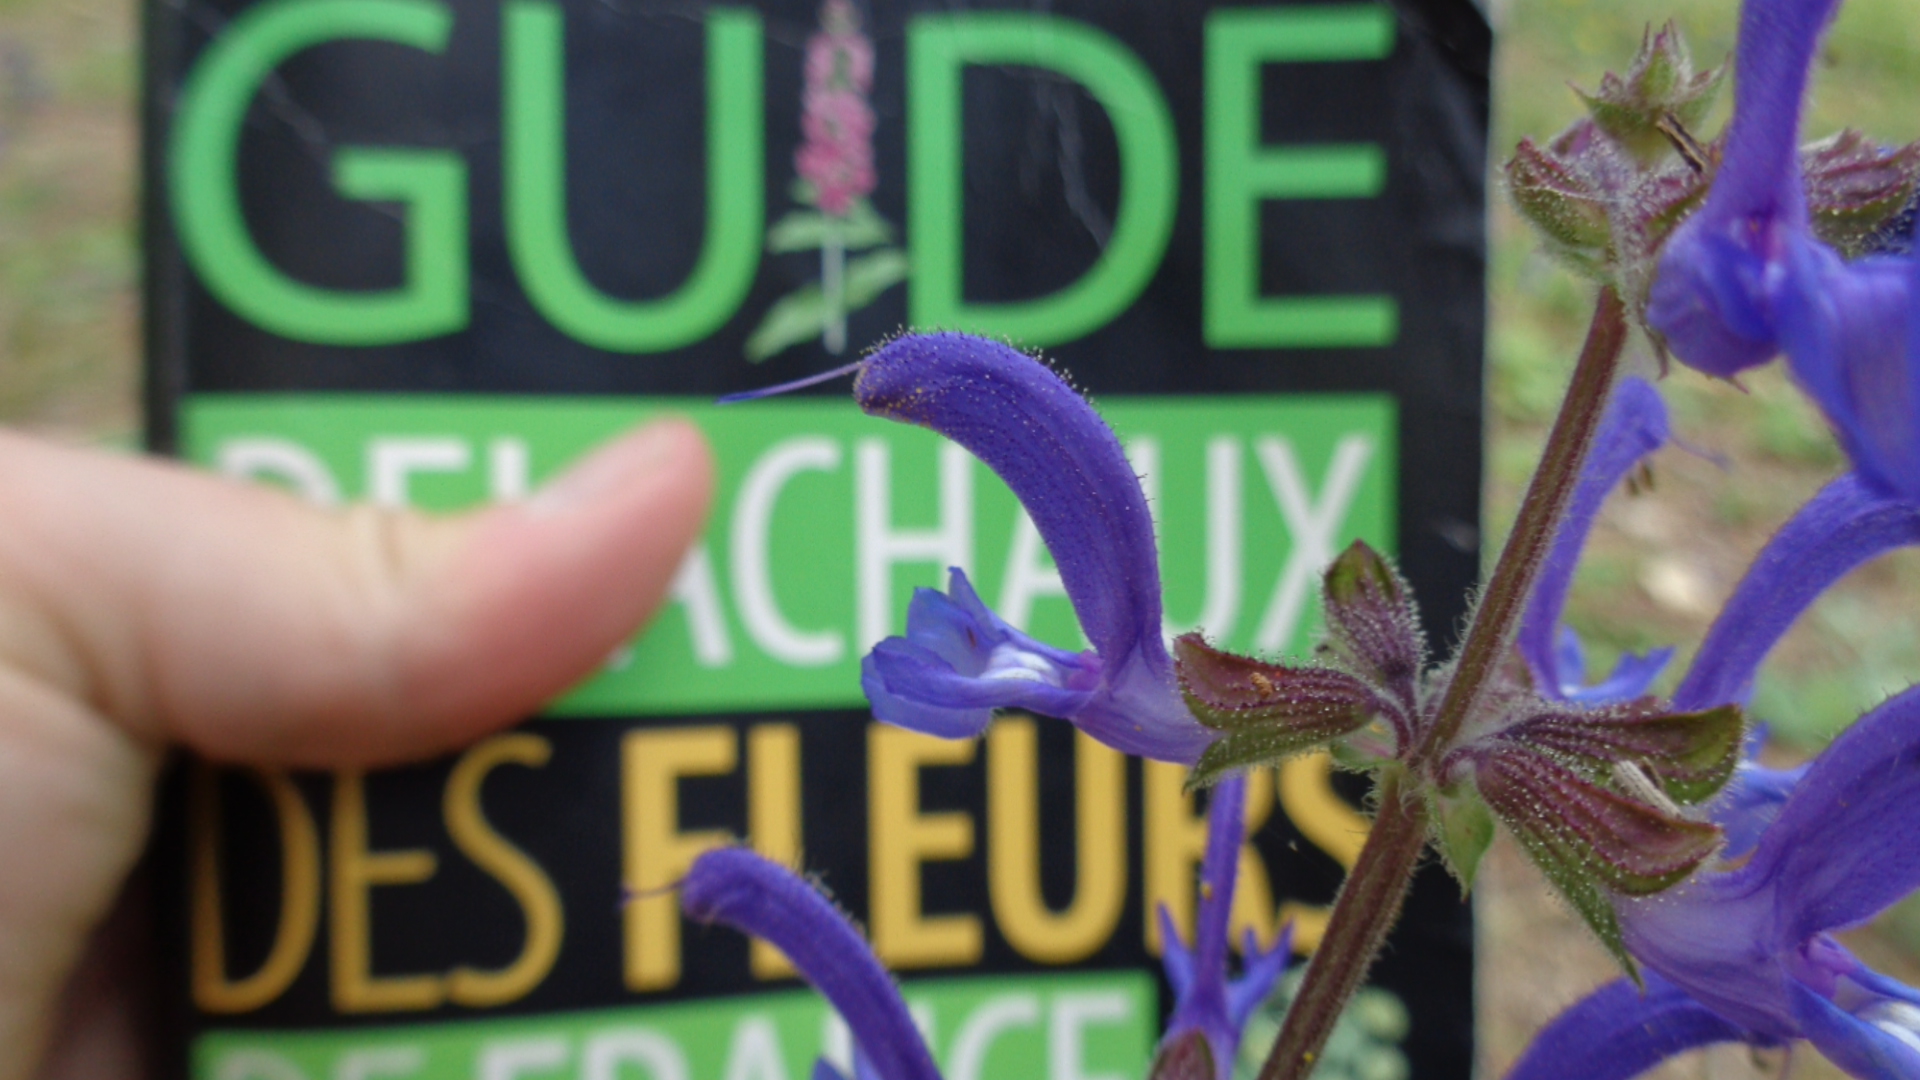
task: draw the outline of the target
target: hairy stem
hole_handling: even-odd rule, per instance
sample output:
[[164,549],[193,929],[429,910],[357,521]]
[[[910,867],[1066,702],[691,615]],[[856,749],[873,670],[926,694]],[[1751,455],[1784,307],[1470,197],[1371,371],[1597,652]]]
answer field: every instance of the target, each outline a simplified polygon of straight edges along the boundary
[[1512,645],[1520,618],[1576,486],[1607,405],[1628,331],[1624,305],[1612,286],[1600,291],[1590,329],[1540,463],[1521,504],[1513,529],[1485,586],[1458,655],[1456,667],[1431,727],[1412,760],[1416,767],[1450,745]]
[[[1509,538],[1484,589],[1432,728],[1405,763],[1418,770],[1449,746],[1511,646],[1520,616],[1575,488],[1610,396],[1627,332],[1625,309],[1616,291],[1603,288],[1568,391]],[[1258,1080],[1305,1080],[1346,1004],[1359,987],[1398,916],[1427,836],[1427,809],[1423,800],[1407,790],[1403,773],[1391,769],[1381,777],[1378,810],[1369,836],[1337,899],[1327,928]]]
[[1259,1080],[1302,1080],[1310,1075],[1325,1043],[1348,1000],[1358,988],[1398,915],[1426,840],[1427,816],[1424,801],[1405,790],[1397,769],[1382,774],[1379,808],[1366,842],[1335,903],[1325,934],[1312,956],[1300,990],[1288,1012],[1281,1031],[1259,1075]]

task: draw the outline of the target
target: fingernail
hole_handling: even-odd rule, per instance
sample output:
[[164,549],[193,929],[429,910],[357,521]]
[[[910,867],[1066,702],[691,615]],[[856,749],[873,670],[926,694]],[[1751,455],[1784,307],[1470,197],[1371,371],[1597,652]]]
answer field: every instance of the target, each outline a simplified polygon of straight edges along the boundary
[[671,467],[688,441],[688,421],[674,418],[651,422],[598,448],[541,487],[525,505],[531,510],[542,513],[570,510],[592,502],[640,475]]

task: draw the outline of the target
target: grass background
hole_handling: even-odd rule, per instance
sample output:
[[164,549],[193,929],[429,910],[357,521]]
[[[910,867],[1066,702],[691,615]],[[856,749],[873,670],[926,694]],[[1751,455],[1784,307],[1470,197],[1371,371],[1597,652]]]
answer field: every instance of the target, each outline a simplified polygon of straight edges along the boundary
[[[138,11],[128,0],[0,0],[0,421],[67,440],[131,447],[138,433],[137,233],[134,221]],[[1677,642],[1685,655],[1770,530],[1843,465],[1833,441],[1775,366],[1732,387],[1677,370],[1663,385],[1688,450],[1669,449],[1657,458],[1653,489],[1609,504],[1577,581],[1568,619],[1588,640],[1597,667],[1623,651]],[[1920,680],[1920,634],[1914,633],[1914,597],[1920,596],[1920,552],[1879,559],[1823,598],[1775,653],[1759,686],[1755,710],[1773,726],[1776,757],[1803,757],[1887,694]],[[1496,540],[1537,457],[1592,303],[1592,288],[1544,259],[1497,193],[1491,210],[1488,522]],[[1717,63],[1731,48],[1736,12],[1732,0],[1497,0],[1495,160],[1522,135],[1548,136],[1576,117],[1579,106],[1567,83],[1592,87],[1608,67],[1623,68],[1649,22],[1677,19],[1703,63]],[[1608,963],[1508,843],[1494,850],[1476,898],[1484,950],[1481,985],[1484,1072],[1498,1076],[1538,1025],[1610,975]],[[1849,0],[1822,53],[1807,133],[1814,138],[1850,124],[1887,141],[1920,139],[1920,11],[1911,0]],[[1910,903],[1848,941],[1869,959],[1912,982],[1920,982],[1920,905]],[[1778,1075],[1790,1064],[1780,1055],[1725,1048],[1671,1062],[1662,1076],[1722,1078]],[[1838,1072],[1804,1049],[1790,1065],[1796,1077],[1838,1076]]]

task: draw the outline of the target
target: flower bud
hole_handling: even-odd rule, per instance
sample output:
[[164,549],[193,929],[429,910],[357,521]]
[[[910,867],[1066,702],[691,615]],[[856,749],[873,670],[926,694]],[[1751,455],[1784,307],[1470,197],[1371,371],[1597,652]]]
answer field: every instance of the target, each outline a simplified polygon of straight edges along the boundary
[[1705,119],[1724,80],[1725,64],[1696,74],[1684,38],[1671,21],[1656,34],[1648,30],[1625,78],[1610,72],[1604,75],[1598,93],[1579,92],[1598,128],[1644,167],[1658,162],[1672,152],[1672,142],[1663,127],[1675,123],[1683,130],[1691,129]]
[[1523,139],[1504,168],[1508,190],[1518,210],[1552,244],[1557,254],[1579,271],[1595,278],[1603,275],[1611,234],[1607,200],[1571,161],[1537,145],[1530,139]]

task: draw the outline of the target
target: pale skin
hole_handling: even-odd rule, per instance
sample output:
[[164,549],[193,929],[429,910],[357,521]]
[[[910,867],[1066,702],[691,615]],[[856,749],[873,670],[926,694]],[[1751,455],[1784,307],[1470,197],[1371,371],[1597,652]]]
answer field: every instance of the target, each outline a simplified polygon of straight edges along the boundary
[[693,427],[670,420],[644,428],[601,449],[526,502],[448,518],[370,508],[321,511],[282,494],[152,461],[65,448],[0,431],[0,1080],[131,1080],[148,1072],[139,1019],[155,990],[139,969],[139,901],[119,902],[148,834],[155,777],[169,747],[184,747],[216,760],[304,768],[390,765],[447,752],[525,716],[590,671],[654,612],[707,510],[713,464]]

